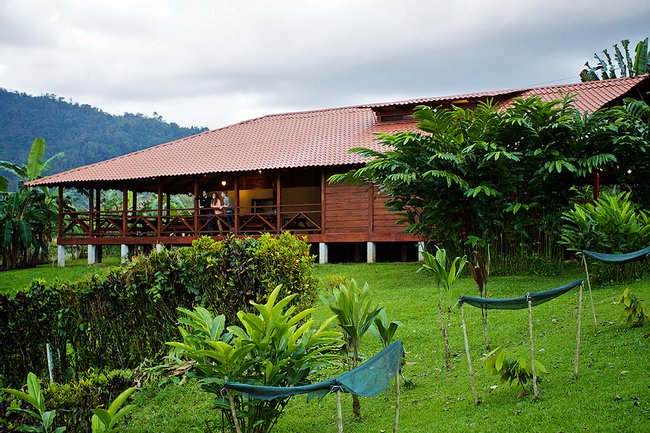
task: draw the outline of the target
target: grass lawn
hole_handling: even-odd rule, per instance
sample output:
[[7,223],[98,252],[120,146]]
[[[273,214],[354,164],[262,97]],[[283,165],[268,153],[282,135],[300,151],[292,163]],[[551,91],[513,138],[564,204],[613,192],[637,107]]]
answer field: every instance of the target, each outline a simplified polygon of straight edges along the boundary
[[[453,309],[450,332],[453,368],[448,372],[444,367],[444,350],[437,318],[436,291],[431,279],[416,272],[419,264],[346,264],[318,266],[316,272],[321,278],[341,274],[369,283],[374,300],[387,308],[389,317],[405,324],[397,332],[407,351],[401,399],[400,432],[635,432],[650,431],[650,327],[627,330],[616,323],[623,307],[613,304],[625,287],[629,287],[642,298],[650,303],[650,277],[624,286],[594,287],[594,300],[601,332],[595,335],[588,294],[586,290],[583,302],[582,335],[578,378],[572,377],[576,338],[577,289],[534,309],[533,314],[536,357],[550,370],[539,382],[540,398],[534,402],[531,395],[519,398],[520,386],[501,384],[496,376],[483,370],[480,359],[484,352],[480,310],[467,306],[465,312],[477,387],[482,403],[477,406],[473,404],[458,308]],[[204,432],[207,424],[218,423],[220,415],[210,408],[211,397],[191,382],[185,385],[160,388],[153,386],[138,393],[134,400],[138,406],[129,425],[129,432]],[[327,396],[322,402],[312,401],[308,404],[302,396],[293,399],[274,431],[281,433],[321,433],[337,431],[335,397]],[[490,341],[493,347],[503,345],[520,356],[529,356],[527,310],[506,311],[492,310],[490,314]],[[357,422],[352,419],[351,397],[344,395],[344,428],[346,432],[392,432],[394,401],[383,396],[361,399],[363,420]],[[558,287],[583,276],[579,268],[575,267],[559,277],[493,277],[488,285],[491,297],[511,297]],[[473,295],[477,292],[472,278],[462,278],[455,287],[452,300],[463,294]],[[362,353],[368,358],[380,350],[379,344],[369,334],[363,341]],[[315,317],[319,322],[329,316],[329,311],[319,303]],[[333,368],[315,379],[336,375],[338,371]]]
[[65,281],[75,281],[86,275],[92,274],[105,267],[118,265],[120,261],[120,257],[104,257],[103,262],[98,264],[92,265],[87,265],[87,259],[67,260],[65,267],[59,267],[55,264],[44,264],[31,268],[0,272],[0,294],[14,294],[17,292],[30,287],[32,281],[36,279],[44,279],[46,284],[50,284],[56,280]]

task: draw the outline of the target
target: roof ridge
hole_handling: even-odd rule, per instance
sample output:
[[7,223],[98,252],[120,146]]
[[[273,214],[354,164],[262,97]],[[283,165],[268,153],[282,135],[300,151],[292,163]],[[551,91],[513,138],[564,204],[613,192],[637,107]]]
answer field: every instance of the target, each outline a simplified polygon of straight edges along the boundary
[[510,89],[500,89],[489,91],[468,92],[459,94],[440,96],[414,98],[390,102],[381,102],[362,105],[359,107],[372,108],[384,107],[394,105],[403,105],[420,101],[437,101],[455,99],[459,98],[474,97],[478,98],[488,96],[506,95],[510,94],[527,92],[533,90],[552,89],[556,89],[579,86],[612,86],[618,84],[623,81],[642,81],[650,76],[650,72],[646,74],[634,77],[626,77],[611,79],[553,85],[541,86],[528,86]]
[[320,109],[307,110],[286,112],[282,113],[275,113],[262,116],[245,120],[240,122],[215,129],[215,130],[222,130],[241,125],[255,122],[267,119],[282,117],[287,117],[304,115],[305,117],[309,117],[313,115],[329,112],[338,111],[346,111],[357,110],[362,111],[369,107],[361,105],[352,105],[354,106],[335,107]]

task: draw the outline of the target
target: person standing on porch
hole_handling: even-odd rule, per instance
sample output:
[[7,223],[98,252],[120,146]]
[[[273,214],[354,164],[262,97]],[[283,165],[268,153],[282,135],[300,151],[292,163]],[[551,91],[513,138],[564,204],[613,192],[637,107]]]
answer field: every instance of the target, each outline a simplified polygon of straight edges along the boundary
[[202,195],[198,198],[199,202],[199,214],[205,218],[206,222],[206,229],[209,233],[213,230],[213,226],[212,219],[214,218],[214,214],[211,211],[211,205],[210,207],[211,202],[210,198],[205,190],[202,191]]
[[222,191],[221,194],[222,208],[226,214],[227,222],[230,228],[234,227],[234,211],[231,200],[227,195],[226,191]]
[[219,230],[219,234],[223,232],[223,227],[220,215],[223,215],[222,204],[220,199],[217,193],[213,193],[210,205],[214,212],[216,222]]

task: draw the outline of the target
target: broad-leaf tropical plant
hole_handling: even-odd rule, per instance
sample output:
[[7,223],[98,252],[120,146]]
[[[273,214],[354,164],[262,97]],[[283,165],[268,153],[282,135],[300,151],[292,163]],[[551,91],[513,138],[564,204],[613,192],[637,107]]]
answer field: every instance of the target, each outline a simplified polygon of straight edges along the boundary
[[[371,327],[384,307],[373,306],[369,297],[369,288],[366,282],[361,288],[353,278],[348,285],[340,284],[338,288],[334,288],[331,294],[327,296],[320,296],[322,300],[336,316],[339,326],[343,331],[350,368],[356,368],[359,364],[359,349],[362,338]],[[353,394],[353,413],[356,419],[361,418],[359,397]]]
[[374,321],[373,325],[370,329],[370,332],[381,342],[383,347],[386,348],[394,340],[396,332],[400,326],[403,326],[403,323],[399,321],[391,321],[388,317],[385,308],[382,308]]
[[[265,433],[271,431],[291,397],[282,397],[268,401],[256,400],[224,390],[223,384],[227,381],[267,386],[296,386],[310,383],[310,375],[336,358],[336,351],[342,343],[340,333],[327,329],[335,319],[334,315],[317,328],[311,315],[315,309],[309,308],[297,313],[295,307],[290,304],[296,294],[277,300],[282,286],[277,286],[264,303],[250,302],[257,313],[239,312],[237,316],[241,326],[226,326],[224,315],[215,316],[201,306],[190,310],[180,308],[181,316],[179,329],[183,338],[183,342],[168,342],[175,349],[177,356],[194,360],[193,374],[199,378],[205,390],[216,395],[215,404],[222,412],[225,418],[242,433]],[[233,416],[232,405],[237,416]]]
[[0,161],[0,169],[12,173],[19,178],[18,190],[11,192],[7,192],[8,182],[5,177],[0,176],[0,247],[3,251],[2,260],[2,268],[9,269],[35,265],[45,256],[49,244],[52,238],[53,227],[57,212],[56,200],[46,187],[36,188],[25,188],[24,182],[37,179],[50,169],[54,163],[63,157],[62,152],[44,160],[45,148],[45,141],[41,139],[35,139],[31,147],[26,165],[20,165],[10,161]]
[[118,433],[125,430],[125,426],[123,422],[124,418],[137,406],[133,405],[127,405],[122,407],[129,397],[136,389],[136,387],[130,387],[121,393],[110,405],[108,409],[92,409],[93,416],[91,420],[92,428],[92,433]]
[[592,67],[589,62],[585,63],[586,68],[581,71],[580,77],[583,82],[619,78],[640,76],[650,72],[649,39],[645,39],[637,43],[634,52],[634,58],[631,57],[629,49],[630,40],[625,39],[621,41],[622,51],[617,42],[613,45],[614,51],[614,61],[606,48],[602,52],[605,58],[601,58],[596,52],[593,57],[597,60],[596,66]]
[[[448,331],[451,318],[451,312],[452,306],[450,297],[451,295],[451,289],[455,282],[462,272],[467,261],[466,256],[454,258],[450,265],[448,265],[447,257],[447,253],[445,249],[437,249],[435,255],[425,251],[423,254],[424,262],[419,271],[424,270],[428,271],[433,277],[437,287],[439,322],[444,343],[445,353],[445,364],[447,369],[451,369],[451,353],[449,343]],[[443,311],[443,309],[446,313],[446,320]]]
[[[483,357],[484,365],[485,370],[494,373],[500,377],[501,382],[508,381],[510,385],[516,380],[525,390],[525,384],[532,379],[532,365],[530,360],[524,357],[514,359],[507,349],[498,347]],[[548,373],[546,367],[539,361],[535,359],[535,369],[536,373]]]
[[27,377],[27,393],[19,390],[8,388],[2,388],[2,391],[6,392],[22,400],[32,406],[35,409],[21,408],[10,408],[10,410],[21,412],[32,417],[38,422],[37,426],[24,425],[18,428],[19,431],[24,431],[48,433],[61,433],[65,431],[66,427],[54,427],[54,422],[56,415],[56,410],[46,410],[45,397],[41,389],[40,381],[34,373],[30,372]]
[[640,298],[628,288],[626,288],[619,298],[618,303],[622,305],[624,309],[620,318],[620,322],[626,325],[628,328],[639,327],[643,326],[645,323],[650,322],[650,308],[645,303],[645,301]]

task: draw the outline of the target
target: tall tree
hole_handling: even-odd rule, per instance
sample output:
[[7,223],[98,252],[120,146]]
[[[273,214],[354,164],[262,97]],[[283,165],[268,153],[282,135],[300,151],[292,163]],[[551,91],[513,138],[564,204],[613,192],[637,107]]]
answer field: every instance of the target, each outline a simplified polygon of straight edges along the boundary
[[613,45],[614,51],[614,61],[607,49],[603,50],[604,59],[600,57],[596,52],[593,57],[597,60],[596,66],[592,67],[587,61],[585,64],[586,68],[581,71],[580,77],[583,82],[619,78],[640,76],[650,72],[649,40],[646,38],[636,44],[634,59],[630,56],[629,47],[629,40],[626,39],[621,41],[622,51],[617,42]]
[[469,241],[491,244],[494,255],[528,254],[533,253],[552,255],[555,235],[559,233],[561,214],[574,194],[573,186],[591,183],[591,173],[597,169],[605,169],[616,165],[616,157],[602,146],[611,133],[604,118],[596,115],[582,115],[573,107],[571,96],[562,100],[545,102],[538,98],[518,99],[508,110],[500,110],[488,103],[479,105],[476,109],[436,109],[426,106],[417,107],[414,114],[421,132],[404,132],[380,135],[379,140],[386,146],[383,151],[361,148],[352,150],[371,159],[364,167],[344,174],[333,176],[330,181],[366,182],[377,185],[388,198],[387,205],[392,211],[402,212],[407,231],[458,256],[462,256]]

